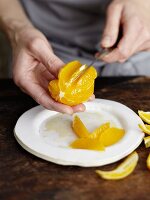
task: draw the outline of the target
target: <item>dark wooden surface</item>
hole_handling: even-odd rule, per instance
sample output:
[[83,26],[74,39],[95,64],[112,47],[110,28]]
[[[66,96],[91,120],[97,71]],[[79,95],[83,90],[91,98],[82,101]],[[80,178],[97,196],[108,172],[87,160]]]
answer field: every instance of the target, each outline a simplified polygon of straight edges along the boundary
[[[117,163],[98,168],[85,168],[69,166],[61,166],[45,161],[34,156],[25,151],[16,141],[13,135],[13,129],[18,118],[23,112],[36,105],[36,103],[29,97],[24,94],[9,80],[0,80],[0,200],[6,199],[7,200],[20,200],[28,199],[32,200],[36,199],[49,200],[138,200],[136,199],[145,200],[150,199],[150,171],[148,171],[145,164],[149,149],[145,149],[143,144],[137,149],[140,159],[135,171],[125,179],[118,181],[107,181],[100,178],[94,173],[95,169],[113,169],[119,162]],[[150,78],[141,77],[141,78],[103,78],[96,80],[96,92],[95,90],[96,97],[114,100],[122,103],[128,106],[136,112],[139,109],[150,111]]]

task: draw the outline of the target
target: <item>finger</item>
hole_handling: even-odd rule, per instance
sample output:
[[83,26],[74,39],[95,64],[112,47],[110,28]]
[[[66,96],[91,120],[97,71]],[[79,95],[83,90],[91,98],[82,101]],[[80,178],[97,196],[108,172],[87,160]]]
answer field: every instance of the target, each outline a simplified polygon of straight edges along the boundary
[[[86,108],[84,104],[80,104],[72,107],[74,113],[75,112],[84,112]],[[89,99],[88,101],[93,101],[95,99],[95,95],[93,94]]]
[[122,11],[122,5],[118,4],[111,4],[108,8],[107,12],[106,23],[104,30],[103,37],[101,42],[101,46],[104,48],[108,48],[113,46],[116,42],[118,37],[119,30],[121,17]]
[[84,112],[86,108],[84,104],[78,104],[80,105],[72,106],[72,108],[74,113],[77,112]]
[[35,70],[37,74],[38,75],[42,77],[47,80],[51,80],[55,79],[54,75],[52,75],[42,63],[39,63],[35,68]]
[[131,20],[127,20],[123,25],[123,36],[116,48],[110,53],[103,57],[103,61],[110,63],[115,62],[122,62],[126,60],[132,55],[136,52],[137,46],[139,45],[139,41],[138,39],[140,36],[141,27],[135,19],[129,19]]
[[144,51],[148,51],[150,46],[150,42],[149,37],[150,39],[150,34],[148,30],[144,28],[142,28],[143,30],[139,33],[140,37],[138,37],[138,39],[135,44],[136,53],[137,52]]
[[40,64],[37,65],[34,70],[34,73],[36,77],[36,80],[38,80],[40,85],[47,91],[48,91],[48,85],[51,80],[55,79],[55,77],[46,69],[44,65],[40,63]]
[[88,101],[92,101],[95,100],[95,95],[93,94],[89,99]]
[[34,57],[36,57],[36,59],[42,63],[49,71],[52,75],[53,74],[56,78],[60,69],[64,64],[63,61],[60,60],[51,50],[45,42],[44,40],[38,38],[38,39],[33,40],[30,45],[29,48],[29,49],[33,54]]
[[53,100],[50,96],[40,85],[33,83],[32,84],[28,82],[25,80],[23,81],[22,79],[22,82],[20,84],[24,91],[31,96],[32,96],[32,97],[35,101],[43,106],[47,109],[57,111],[62,113],[73,114],[73,109],[69,106],[59,103]]

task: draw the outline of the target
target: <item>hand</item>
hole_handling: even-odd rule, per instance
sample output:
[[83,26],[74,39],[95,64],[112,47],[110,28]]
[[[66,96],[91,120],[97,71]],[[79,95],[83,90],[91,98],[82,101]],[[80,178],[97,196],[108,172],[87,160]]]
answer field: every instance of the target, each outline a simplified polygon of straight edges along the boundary
[[114,0],[110,5],[108,8],[107,12],[106,23],[101,44],[101,46],[105,48],[109,48],[111,47],[116,43],[118,36],[120,25],[122,28],[123,33],[122,37],[116,47],[111,52],[106,55],[101,57],[102,60],[109,63],[116,62],[122,62],[126,61],[129,57],[141,51],[149,51],[150,49],[150,0],[145,1],[139,0]]
[[84,111],[85,109],[84,105],[82,104],[72,107],[59,103],[54,100],[50,97],[50,93],[48,91],[48,85],[49,81],[57,78],[58,72],[59,70],[64,64],[53,52],[51,47],[44,35],[39,31],[32,27],[25,27],[16,31],[11,38],[11,42],[13,51],[13,77],[15,82],[21,89],[32,97],[38,103],[42,105],[47,109],[54,110],[59,112],[71,114],[78,111]]

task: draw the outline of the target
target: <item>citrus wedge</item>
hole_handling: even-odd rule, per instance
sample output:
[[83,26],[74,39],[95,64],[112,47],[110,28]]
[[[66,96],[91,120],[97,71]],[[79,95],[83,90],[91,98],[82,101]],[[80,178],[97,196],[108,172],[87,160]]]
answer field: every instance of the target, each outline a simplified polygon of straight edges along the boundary
[[145,122],[149,124],[150,124],[150,112],[146,112],[139,110],[138,113],[141,119]]
[[86,138],[90,136],[91,135],[83,123],[77,115],[76,114],[73,120],[72,127],[77,136],[81,138]]
[[95,138],[99,139],[102,132],[103,132],[109,128],[110,128],[110,122],[108,122],[106,123],[101,125],[92,132],[89,136],[89,137],[95,139],[93,138],[97,139]]
[[144,137],[144,139],[145,147],[148,148],[150,147],[150,136],[146,136],[148,137]]
[[66,87],[70,86],[73,82],[74,77],[77,73],[78,76],[82,71],[83,70],[85,69],[81,68],[82,64],[78,61],[73,61],[68,63],[63,67],[61,68],[58,75],[59,83],[59,88],[60,86],[62,91],[63,89],[63,92],[66,88]]
[[109,128],[104,131],[100,134],[100,139],[99,139],[104,146],[108,146],[112,145],[116,143],[120,140],[121,140],[125,133],[126,132],[122,129],[113,127],[111,128]]
[[[104,150],[104,146],[108,146],[112,145],[116,143],[123,137],[125,132],[123,129],[117,128],[114,127],[110,128],[110,122],[103,124],[97,128],[91,133],[88,131],[86,127],[81,120],[77,115],[75,115],[73,120],[72,127],[75,133],[79,138],[80,139],[75,140],[70,146],[73,148],[85,149],[96,150]],[[79,140],[82,139],[84,140]]]
[[148,169],[150,170],[150,153],[147,158],[147,161],[146,161]]
[[73,147],[71,148],[80,149],[95,150],[102,151],[104,150],[104,146],[103,145],[100,141],[96,139],[86,138],[80,138],[76,140],[69,146]]
[[137,153],[135,152],[134,152],[128,156],[115,170],[109,171],[96,170],[96,173],[102,177],[102,178],[110,180],[117,180],[122,179],[126,177],[131,174],[134,170],[137,164],[139,158]]
[[149,135],[150,135],[150,125],[143,124],[139,124],[140,129],[145,133]]

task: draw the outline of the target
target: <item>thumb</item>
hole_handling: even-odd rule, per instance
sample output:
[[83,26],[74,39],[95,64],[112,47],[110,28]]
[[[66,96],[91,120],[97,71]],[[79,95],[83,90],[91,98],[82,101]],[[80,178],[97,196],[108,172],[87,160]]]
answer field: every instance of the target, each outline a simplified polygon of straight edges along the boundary
[[113,46],[116,42],[118,37],[119,30],[121,17],[122,11],[122,5],[116,4],[111,4],[108,8],[107,12],[105,28],[104,29],[103,37],[101,42],[101,46],[104,48],[109,48]]
[[34,57],[45,66],[50,73],[56,77],[58,76],[58,73],[61,67],[64,66],[64,62],[55,55],[52,51],[52,50],[43,39],[38,39],[40,38],[33,40],[30,46],[30,49]]

